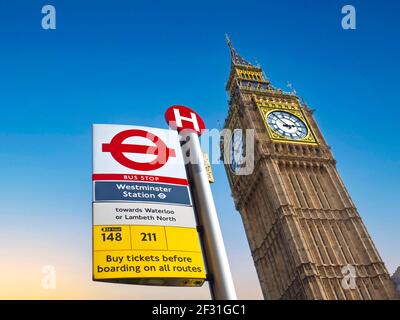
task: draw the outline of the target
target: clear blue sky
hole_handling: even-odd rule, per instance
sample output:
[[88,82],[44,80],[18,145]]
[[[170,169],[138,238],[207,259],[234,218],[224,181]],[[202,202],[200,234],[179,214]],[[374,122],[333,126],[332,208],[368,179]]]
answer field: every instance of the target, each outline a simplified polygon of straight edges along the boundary
[[[226,31],[241,55],[251,62],[258,61],[274,85],[285,89],[288,80],[315,111],[316,118],[338,161],[338,168],[390,272],[400,265],[399,242],[400,213],[398,207],[400,188],[399,107],[400,39],[400,3],[396,1],[291,1],[140,1],[15,0],[0,2],[0,165],[2,173],[0,186],[1,214],[0,252],[3,256],[0,268],[1,278],[14,280],[14,297],[133,297],[136,288],[116,286],[120,295],[110,294],[111,284],[92,284],[90,279],[91,191],[91,124],[96,123],[133,124],[166,127],[163,117],[165,109],[172,104],[183,104],[193,107],[203,116],[209,128],[223,122],[227,113],[227,97],[224,87],[229,71],[229,53],[224,37]],[[215,166],[214,171],[217,181],[213,188],[227,247],[240,297],[259,297],[255,274],[238,213],[234,210],[223,166]],[[58,293],[44,293],[40,291],[40,267],[45,264],[54,264],[59,270],[60,283]],[[57,9],[57,29],[53,31],[41,29],[41,6],[52,3]],[[352,3],[357,9],[357,30],[341,30],[341,7]],[[145,297],[163,297],[171,291],[161,290],[157,293],[144,288]],[[69,291],[67,283],[74,282],[76,288],[87,288],[86,294]],[[196,297],[206,297],[205,291],[201,289]],[[23,291],[26,283],[30,283],[29,294]],[[174,290],[177,298],[184,291]]]

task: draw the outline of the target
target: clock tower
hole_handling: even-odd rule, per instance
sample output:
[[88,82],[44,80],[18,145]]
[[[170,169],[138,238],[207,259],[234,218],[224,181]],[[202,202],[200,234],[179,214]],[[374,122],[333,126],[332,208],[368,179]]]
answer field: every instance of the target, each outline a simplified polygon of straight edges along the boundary
[[242,218],[264,297],[270,299],[395,299],[395,291],[387,270],[344,184],[337,171],[335,160],[330,149],[313,117],[313,111],[300,101],[295,93],[288,93],[273,87],[259,66],[252,65],[238,54],[228,39],[231,57],[231,69],[226,88],[229,94],[229,112],[225,122],[225,129],[254,129],[254,171],[247,175],[240,174],[243,164],[244,140],[240,134],[232,133],[231,163],[225,165],[235,204]]

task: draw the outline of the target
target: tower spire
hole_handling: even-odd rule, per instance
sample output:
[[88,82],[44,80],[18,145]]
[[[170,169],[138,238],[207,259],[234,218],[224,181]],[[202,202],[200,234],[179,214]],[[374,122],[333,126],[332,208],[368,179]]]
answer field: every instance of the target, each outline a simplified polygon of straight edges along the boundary
[[252,66],[252,64],[251,64],[241,57],[234,48],[228,34],[225,34],[226,40],[228,45],[230,49],[231,58],[231,62],[233,65],[237,65]]

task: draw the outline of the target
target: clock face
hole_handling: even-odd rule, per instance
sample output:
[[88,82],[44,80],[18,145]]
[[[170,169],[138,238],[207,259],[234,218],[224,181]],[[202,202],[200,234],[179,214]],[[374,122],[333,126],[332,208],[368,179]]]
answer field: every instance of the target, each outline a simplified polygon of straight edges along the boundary
[[240,130],[234,130],[233,136],[232,137],[231,158],[231,162],[230,166],[232,171],[236,174],[240,169],[244,161],[244,148],[242,135],[242,131]]
[[267,117],[267,121],[270,128],[276,133],[285,138],[293,140],[300,140],[305,138],[308,134],[308,130],[304,122],[297,117],[290,113],[282,111],[274,111],[269,113]]

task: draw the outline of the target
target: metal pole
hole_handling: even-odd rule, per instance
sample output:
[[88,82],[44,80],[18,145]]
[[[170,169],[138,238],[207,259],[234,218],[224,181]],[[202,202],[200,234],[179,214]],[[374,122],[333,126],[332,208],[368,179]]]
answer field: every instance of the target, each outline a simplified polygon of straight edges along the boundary
[[189,138],[188,144],[191,159],[188,165],[190,169],[191,178],[193,182],[192,187],[192,191],[195,202],[197,215],[199,222],[203,229],[203,242],[206,260],[209,271],[212,276],[210,283],[210,287],[212,298],[216,300],[236,300],[237,298],[224,244],[218,218],[209,183],[208,178],[204,164],[203,155],[197,133],[193,132],[189,132],[183,135]]

